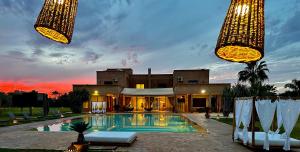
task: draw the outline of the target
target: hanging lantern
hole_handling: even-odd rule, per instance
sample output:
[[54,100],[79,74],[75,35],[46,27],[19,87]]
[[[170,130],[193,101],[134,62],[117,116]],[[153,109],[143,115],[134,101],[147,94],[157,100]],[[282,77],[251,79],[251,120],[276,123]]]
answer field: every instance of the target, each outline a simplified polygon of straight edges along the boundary
[[246,63],[260,60],[264,55],[264,0],[232,0],[220,33],[216,47],[215,54],[220,58],[229,61]]
[[45,0],[44,5],[40,13],[34,26],[37,32],[38,32],[42,35],[52,40],[66,44],[68,44],[71,42],[74,26],[76,14],[77,10],[78,0]]

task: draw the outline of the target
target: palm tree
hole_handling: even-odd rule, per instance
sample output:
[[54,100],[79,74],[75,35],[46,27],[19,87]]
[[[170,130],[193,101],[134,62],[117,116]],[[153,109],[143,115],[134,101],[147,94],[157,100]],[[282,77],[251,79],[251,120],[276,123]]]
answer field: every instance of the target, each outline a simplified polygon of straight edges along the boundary
[[294,79],[293,79],[291,83],[285,84],[285,86],[283,87],[291,89],[293,91],[291,92],[299,96],[300,94],[300,80]]
[[52,94],[55,98],[55,99],[59,99],[58,98],[60,94],[58,91],[53,91]]
[[259,87],[259,91],[258,96],[276,96],[276,91],[277,93],[276,87],[273,85],[265,84],[267,85],[263,85]]
[[264,81],[268,80],[268,75],[265,73],[270,71],[269,70],[267,67],[267,63],[266,65],[265,61],[263,61],[259,63],[255,62],[252,62],[246,63],[247,65],[248,66],[243,69],[245,70],[240,71],[238,74],[239,79],[237,80],[240,82],[249,82],[249,83],[251,86],[251,90],[253,94],[253,95],[257,95],[258,93],[257,91]]

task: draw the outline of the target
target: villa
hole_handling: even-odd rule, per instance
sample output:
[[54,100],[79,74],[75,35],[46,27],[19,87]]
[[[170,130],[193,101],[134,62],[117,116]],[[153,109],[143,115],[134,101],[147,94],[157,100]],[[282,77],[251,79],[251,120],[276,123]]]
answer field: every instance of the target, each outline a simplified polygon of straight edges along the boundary
[[133,74],[133,69],[120,68],[122,69],[109,69],[102,71],[97,71],[97,84],[91,85],[81,85],[73,84],[73,90],[80,89],[86,89],[91,93],[90,101],[83,102],[83,112],[91,112],[98,111],[94,109],[100,108],[105,105],[107,111],[115,111],[116,105],[120,107],[132,107],[134,112],[141,112],[145,110],[145,108],[152,108],[152,111],[167,111],[188,112],[203,111],[205,107],[210,107],[212,112],[222,112],[222,96],[223,88],[230,87],[230,83],[222,83],[214,84],[209,82],[209,69],[181,70],[174,70],[172,74],[152,74],[150,67],[147,74]]

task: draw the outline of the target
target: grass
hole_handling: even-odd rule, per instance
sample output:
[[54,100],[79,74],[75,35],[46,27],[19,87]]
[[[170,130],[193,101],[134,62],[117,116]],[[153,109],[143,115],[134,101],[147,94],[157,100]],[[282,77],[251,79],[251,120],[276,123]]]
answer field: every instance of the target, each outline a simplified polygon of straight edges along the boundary
[[49,150],[35,149],[6,149],[0,148],[0,152],[64,152],[60,150]]
[[[23,113],[29,113],[29,108],[27,107],[23,108],[23,110],[19,107],[10,107],[6,108],[6,107],[4,108],[0,108],[0,118],[6,118],[8,117],[8,113],[11,112],[15,114],[17,116],[22,116]],[[33,116],[42,116],[43,114],[43,108],[41,107],[33,107],[32,112]],[[52,107],[48,110],[52,111],[53,110],[58,110],[62,113],[69,112],[71,111],[70,108],[64,107]]]
[[[0,108],[0,120],[9,120],[8,113],[12,112],[13,113],[18,117],[23,118],[23,113],[29,113],[29,108],[25,108],[21,109],[20,107],[11,107],[9,108]],[[29,121],[18,121],[17,125],[18,124],[21,124],[35,122],[47,120],[53,119],[57,119],[57,117],[50,116],[45,118],[41,117],[42,116],[43,116],[43,108],[41,107],[33,107],[32,112],[32,116],[34,117],[38,117]],[[52,107],[48,110],[53,111],[58,110],[62,113],[66,113],[67,114],[64,114],[65,117],[76,116],[80,114],[67,113],[65,112],[71,112],[70,108],[64,107],[58,107],[60,108],[54,107]],[[0,127],[9,126],[13,125],[11,122],[7,123],[8,122],[0,122]],[[51,113],[48,114],[51,115]],[[37,116],[41,116],[39,117]]]
[[[291,134],[291,137],[298,139],[300,139],[300,118],[299,118]],[[213,119],[218,121],[224,123],[231,125],[232,125],[233,119],[234,118],[221,118],[217,119],[213,118]],[[255,124],[256,127],[260,128],[260,131],[262,131],[262,126],[261,128],[260,124],[258,120]],[[280,129],[280,133],[283,133],[284,132],[284,128],[282,126]],[[274,130],[275,132],[276,126],[275,124]],[[239,128],[242,128],[242,124],[241,127]]]

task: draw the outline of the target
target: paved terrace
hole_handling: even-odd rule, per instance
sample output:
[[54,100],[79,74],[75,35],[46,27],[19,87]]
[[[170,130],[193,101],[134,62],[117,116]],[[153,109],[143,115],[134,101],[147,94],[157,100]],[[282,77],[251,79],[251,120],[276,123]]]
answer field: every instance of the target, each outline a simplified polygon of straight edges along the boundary
[[[205,119],[203,114],[181,114],[204,128],[208,131],[204,133],[138,133],[138,139],[131,147],[119,147],[118,151],[152,152],[184,152],[189,151],[202,152],[209,152],[226,151],[230,152],[234,151],[245,152],[250,150],[237,143],[232,143],[231,134],[232,129],[231,126],[209,119]],[[52,120],[20,125],[0,128],[0,148],[29,149],[50,149],[65,150],[71,142],[76,141],[77,133],[75,132],[45,132],[29,131],[33,128],[47,124],[51,124],[59,122],[65,119],[69,119],[71,118],[64,118],[64,119]]]

